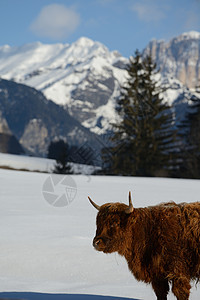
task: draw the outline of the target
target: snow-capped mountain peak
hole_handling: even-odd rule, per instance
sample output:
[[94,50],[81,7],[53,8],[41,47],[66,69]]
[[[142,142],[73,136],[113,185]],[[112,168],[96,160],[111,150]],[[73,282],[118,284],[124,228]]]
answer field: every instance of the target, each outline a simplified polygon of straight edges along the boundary
[[119,90],[119,86],[126,74],[125,67],[127,59],[123,57],[116,51],[109,51],[107,47],[99,42],[97,42],[85,37],[82,37],[72,44],[51,44],[53,45],[43,44],[38,42],[17,47],[4,46],[0,48],[0,74],[2,78],[11,79],[17,82],[22,83],[35,88],[43,92],[47,98],[53,100],[55,103],[66,106],[71,115],[75,116],[81,123],[88,124],[95,124],[95,119],[99,113],[98,110],[102,105],[105,111],[105,106],[112,97]]
[[178,37],[178,39],[183,40],[183,39],[187,40],[194,39],[200,39],[200,32],[194,31],[188,31],[190,32],[185,32]]

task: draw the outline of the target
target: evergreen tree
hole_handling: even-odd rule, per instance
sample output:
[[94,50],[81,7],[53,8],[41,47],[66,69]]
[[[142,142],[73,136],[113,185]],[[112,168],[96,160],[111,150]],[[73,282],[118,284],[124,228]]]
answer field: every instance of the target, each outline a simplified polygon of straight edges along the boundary
[[55,159],[56,159],[56,163],[53,172],[59,174],[70,174],[72,173],[71,166],[70,166],[68,161],[69,153],[69,147],[67,143],[62,140],[58,140],[60,141],[55,141],[50,143],[48,150],[48,158]]
[[58,158],[57,158],[55,166],[53,172],[57,174],[71,174],[72,172],[71,166],[69,165],[67,157],[67,153],[65,152],[63,152],[61,156]]
[[69,148],[67,144],[64,140],[60,139],[61,140],[52,141],[49,146],[48,149],[47,157],[51,159],[57,159],[61,156],[63,152],[68,151],[68,147]]
[[156,64],[152,62],[152,59],[149,55],[142,59],[141,53],[137,50],[134,57],[130,59],[129,64],[127,69],[128,73],[128,77],[127,81],[123,87],[118,102],[118,112],[121,121],[114,126],[114,133],[112,139],[113,146],[104,150],[103,156],[105,168],[107,172],[113,174],[146,176],[167,175],[172,165],[172,153],[175,149],[175,139],[176,133],[172,126],[173,122],[172,112],[169,106],[163,102],[161,95],[162,90],[159,84],[159,80],[154,79],[158,73],[156,69]]
[[190,99],[193,103],[189,108],[186,118],[181,125],[180,128],[183,131],[182,136],[183,140],[182,147],[182,162],[180,168],[179,174],[181,177],[192,178],[200,178],[200,98],[194,95],[192,99]]

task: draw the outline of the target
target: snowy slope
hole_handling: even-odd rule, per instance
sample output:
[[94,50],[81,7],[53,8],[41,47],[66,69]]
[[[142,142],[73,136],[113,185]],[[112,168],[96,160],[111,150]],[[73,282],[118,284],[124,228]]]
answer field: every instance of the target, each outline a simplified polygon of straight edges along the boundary
[[[3,79],[10,79],[34,87],[39,90],[44,92],[45,96],[58,104],[67,105],[69,112],[79,120],[89,126],[98,113],[98,109],[107,104],[108,99],[111,99],[119,88],[119,82],[122,84],[126,71],[123,69],[127,61],[116,51],[111,52],[102,44],[83,37],[72,44],[60,44],[46,45],[39,43],[28,44],[21,47],[14,47],[4,46],[0,47],[0,74]],[[112,113],[114,118],[114,110]]]
[[[87,198],[88,194],[99,204],[109,201],[118,201],[127,202],[127,194],[130,189],[133,193],[133,200],[135,207],[152,205],[165,201],[173,200],[178,202],[199,200],[200,190],[199,180],[185,180],[127,177],[70,176],[70,180],[75,182],[76,195],[70,205],[58,208],[47,203],[43,196],[44,184],[50,175],[46,174],[30,173],[14,171],[0,170],[0,179],[1,183],[0,198],[0,292],[18,292],[18,296],[24,299],[30,299],[27,297],[32,295],[32,299],[40,299],[36,292],[45,293],[48,299],[48,293],[65,294],[52,299],[65,299],[61,297],[68,294],[75,296],[66,299],[85,299],[80,295],[106,295],[114,297],[126,297],[137,299],[151,300],[155,299],[151,287],[136,281],[128,270],[125,260],[115,254],[106,255],[95,251],[92,246],[92,240],[95,234],[95,225],[96,211],[88,202]],[[200,296],[200,286],[197,290],[194,284],[193,286],[190,300],[197,300]],[[99,300],[98,296],[91,296],[90,300]],[[60,185],[57,193],[63,192]],[[169,299],[176,299],[170,294]],[[30,294],[22,294],[22,292],[30,292]],[[0,297],[8,294],[0,294]]]
[[[14,155],[10,154],[0,153],[0,168],[9,168],[17,170],[22,170],[38,172],[52,173],[55,167],[56,161],[52,159],[43,158],[19,155]],[[93,173],[94,171],[99,169],[99,167],[96,167],[91,165],[87,165],[74,163],[70,163],[71,168],[74,174],[82,174],[89,175]]]

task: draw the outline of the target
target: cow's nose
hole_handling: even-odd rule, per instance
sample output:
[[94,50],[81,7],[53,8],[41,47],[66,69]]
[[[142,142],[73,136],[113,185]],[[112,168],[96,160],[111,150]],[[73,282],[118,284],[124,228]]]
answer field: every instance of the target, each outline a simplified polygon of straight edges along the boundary
[[101,239],[97,238],[94,238],[93,243],[93,247],[97,249],[98,249],[100,242],[101,244]]

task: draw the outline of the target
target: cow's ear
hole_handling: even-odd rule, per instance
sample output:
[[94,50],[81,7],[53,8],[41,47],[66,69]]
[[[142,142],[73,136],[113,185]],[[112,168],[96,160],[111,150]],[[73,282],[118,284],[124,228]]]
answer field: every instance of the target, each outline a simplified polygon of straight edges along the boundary
[[133,212],[134,209],[131,198],[131,193],[129,190],[129,204],[128,208],[125,209],[125,213],[129,214]]

